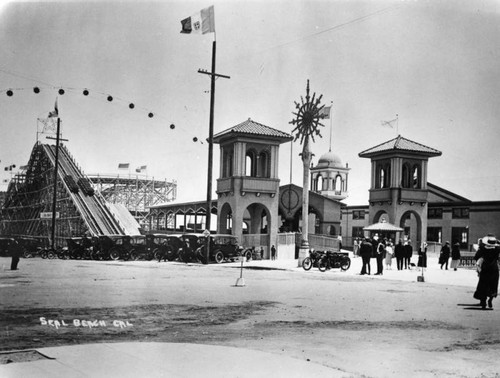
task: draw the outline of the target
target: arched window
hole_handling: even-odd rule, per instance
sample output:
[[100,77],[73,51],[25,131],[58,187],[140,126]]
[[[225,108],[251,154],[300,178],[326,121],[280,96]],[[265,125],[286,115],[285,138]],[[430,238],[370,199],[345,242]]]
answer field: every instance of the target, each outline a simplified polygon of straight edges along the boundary
[[343,184],[342,179],[343,178],[339,175],[337,175],[335,179],[335,191],[337,194],[341,193]]
[[259,154],[259,172],[258,176],[260,177],[269,178],[270,176],[270,160],[269,155],[267,151],[264,151]]
[[419,165],[417,164],[415,164],[412,169],[412,188],[418,189],[421,188],[421,170]]
[[406,164],[403,164],[402,173],[402,179],[401,186],[404,188],[409,188],[410,186],[410,173],[411,171],[408,163],[404,163]]
[[246,154],[246,168],[245,172],[246,176],[255,177],[257,176],[257,161],[256,163],[257,157],[256,152],[253,150],[248,150]]
[[315,191],[319,191],[323,190],[323,186],[324,180],[322,176],[320,175],[319,174],[316,180],[316,184]]
[[229,177],[233,175],[233,155],[232,151],[224,151],[223,166],[222,178],[223,177]]

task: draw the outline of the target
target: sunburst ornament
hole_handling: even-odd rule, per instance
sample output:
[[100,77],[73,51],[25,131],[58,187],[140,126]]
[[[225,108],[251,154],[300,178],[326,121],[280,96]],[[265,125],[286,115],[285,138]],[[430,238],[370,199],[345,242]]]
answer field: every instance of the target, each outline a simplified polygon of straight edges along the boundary
[[296,118],[289,122],[291,124],[297,126],[292,130],[292,134],[295,134],[294,142],[300,139],[301,145],[310,136],[314,143],[314,137],[317,136],[322,137],[320,130],[320,127],[325,127],[320,121],[325,117],[322,113],[324,106],[320,104],[322,97],[322,95],[315,99],[317,93],[313,93],[312,98],[310,97],[309,80],[307,80],[306,95],[305,100],[301,95],[301,103],[294,101],[297,112],[292,112]]

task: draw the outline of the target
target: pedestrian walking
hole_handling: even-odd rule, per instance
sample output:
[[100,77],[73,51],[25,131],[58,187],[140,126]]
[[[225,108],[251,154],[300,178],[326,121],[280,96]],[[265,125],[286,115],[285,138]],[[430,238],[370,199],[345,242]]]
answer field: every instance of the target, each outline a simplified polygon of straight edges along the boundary
[[354,257],[358,257],[359,255],[360,242],[358,238],[357,237],[354,239],[353,246],[353,255]]
[[455,271],[457,271],[458,265],[459,267],[461,257],[460,248],[460,243],[457,242],[453,244],[451,252],[451,263],[450,268],[451,268]]
[[422,242],[418,252],[418,259],[417,266],[421,268],[421,270],[425,270],[423,269],[427,268],[427,244],[426,242]]
[[399,239],[398,243],[395,247],[395,255],[397,263],[397,268],[398,270],[402,270],[403,269],[404,255],[405,253],[404,246],[401,239]]
[[384,238],[378,244],[377,249],[377,253],[376,257],[377,263],[377,273],[374,275],[383,275],[383,263],[386,251],[386,247]]
[[17,240],[13,239],[12,238],[9,242],[8,248],[9,252],[11,255],[11,270],[18,270],[18,264],[20,260],[20,256],[22,255],[22,249],[20,245]]
[[404,261],[405,269],[411,269],[411,258],[413,253],[413,249],[410,238],[405,244],[404,247],[405,254],[404,252]]
[[482,309],[486,309],[486,302],[489,308],[493,308],[492,303],[493,298],[497,297],[499,277],[499,270],[498,263],[500,252],[500,247],[499,243],[493,235],[488,235],[482,239],[483,243],[480,244],[480,247],[475,257],[478,265],[478,274],[479,278],[477,286],[473,296],[476,299],[480,300],[480,302]]
[[272,245],[271,250],[271,260],[275,260],[276,258],[276,249],[274,245]]
[[386,246],[386,255],[385,259],[386,269],[392,269],[392,259],[394,255],[394,250],[393,245],[391,240],[389,240]]
[[362,275],[366,274],[370,275],[371,271],[370,260],[372,256],[372,244],[368,238],[364,238],[362,242],[361,243],[359,252],[362,259],[362,269],[360,273]]
[[450,257],[450,244],[447,240],[440,250],[439,263],[441,266],[441,268],[442,270],[444,265],[445,267],[445,269],[448,270],[448,261]]

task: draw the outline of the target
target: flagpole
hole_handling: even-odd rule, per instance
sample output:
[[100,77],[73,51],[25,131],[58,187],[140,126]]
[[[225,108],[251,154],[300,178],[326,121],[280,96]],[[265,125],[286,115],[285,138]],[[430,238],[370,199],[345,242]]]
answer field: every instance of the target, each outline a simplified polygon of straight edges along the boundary
[[329,112],[330,114],[329,113],[330,123],[330,141],[329,152],[331,152],[332,142],[332,123],[331,110],[333,105],[333,101],[331,101],[331,104]]
[[399,117],[397,113],[396,115],[396,128],[397,134],[399,137]]

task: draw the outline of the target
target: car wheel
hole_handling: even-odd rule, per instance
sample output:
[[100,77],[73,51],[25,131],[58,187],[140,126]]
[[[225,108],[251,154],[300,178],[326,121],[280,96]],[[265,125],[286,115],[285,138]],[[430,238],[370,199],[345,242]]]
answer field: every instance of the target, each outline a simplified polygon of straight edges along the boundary
[[[161,260],[163,256],[162,252],[159,248],[155,248],[152,253],[153,254],[153,258],[156,260],[160,261]],[[149,256],[149,253],[148,254]]]
[[224,255],[221,251],[217,251],[214,256],[215,258],[216,263],[220,264],[221,263],[224,261]]
[[112,248],[109,253],[111,259],[116,261],[120,259],[120,253],[117,248]]
[[130,260],[135,261],[138,259],[138,253],[133,249],[132,249],[129,254],[130,256]]

